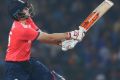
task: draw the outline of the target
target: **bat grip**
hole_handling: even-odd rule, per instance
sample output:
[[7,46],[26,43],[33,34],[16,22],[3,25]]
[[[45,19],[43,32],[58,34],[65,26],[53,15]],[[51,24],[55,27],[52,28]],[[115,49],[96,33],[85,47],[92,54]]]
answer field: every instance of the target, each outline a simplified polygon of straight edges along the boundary
[[87,31],[84,27],[80,26],[79,25],[79,30],[84,31],[82,32],[87,32]]

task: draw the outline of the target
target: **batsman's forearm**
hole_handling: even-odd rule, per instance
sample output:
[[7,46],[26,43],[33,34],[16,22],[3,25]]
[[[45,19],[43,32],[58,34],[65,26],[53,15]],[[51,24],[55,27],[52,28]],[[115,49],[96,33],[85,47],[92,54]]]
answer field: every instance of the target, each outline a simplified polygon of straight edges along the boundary
[[40,40],[42,42],[51,43],[55,43],[68,38],[69,37],[67,33],[56,33],[50,34],[46,33],[42,33],[42,34],[38,36],[38,40]]
[[59,41],[65,39],[69,38],[68,37],[68,34],[66,33],[55,33],[51,34],[48,34],[47,38],[49,38],[50,40],[54,40],[57,41],[55,40]]
[[42,41],[40,42],[52,45],[57,45],[61,46],[61,41]]

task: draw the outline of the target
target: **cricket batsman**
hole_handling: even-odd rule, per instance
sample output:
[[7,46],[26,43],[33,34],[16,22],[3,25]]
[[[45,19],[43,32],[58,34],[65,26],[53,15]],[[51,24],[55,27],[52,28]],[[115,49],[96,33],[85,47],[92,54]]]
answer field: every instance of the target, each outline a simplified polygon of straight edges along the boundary
[[44,43],[50,44],[57,45],[61,46],[62,50],[68,50],[72,48],[74,48],[75,45],[82,40],[84,36],[84,32],[83,28],[81,28],[78,30],[74,30],[69,32],[61,33],[53,33],[51,34],[44,32],[40,29],[37,26],[32,19],[33,7],[29,0],[8,0],[10,4],[9,6],[8,4],[8,10],[10,15],[13,20],[13,23],[11,29],[9,33],[8,47],[5,59],[5,80],[65,80],[64,78],[55,72],[53,71],[51,71],[44,65],[39,61],[34,58],[31,58],[31,51],[30,53],[31,46],[33,41],[37,40]]

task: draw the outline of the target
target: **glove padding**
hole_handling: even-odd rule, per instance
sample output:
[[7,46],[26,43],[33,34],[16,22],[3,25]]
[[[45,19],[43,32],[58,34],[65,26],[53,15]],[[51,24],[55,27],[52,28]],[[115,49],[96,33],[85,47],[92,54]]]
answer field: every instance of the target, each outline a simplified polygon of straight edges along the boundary
[[66,40],[62,41],[62,51],[66,51],[70,49],[73,49],[78,42],[77,40],[72,39],[70,40]]
[[85,32],[86,32],[84,28],[80,26],[79,25],[79,30],[76,30],[69,32],[70,38],[71,39],[62,41],[62,50],[65,51],[70,50],[68,49],[73,49],[76,45],[77,43],[82,41],[83,37],[85,36]]
[[75,40],[82,41],[82,40],[85,35],[85,29],[83,27],[79,26],[79,30],[76,30],[69,32],[70,38]]

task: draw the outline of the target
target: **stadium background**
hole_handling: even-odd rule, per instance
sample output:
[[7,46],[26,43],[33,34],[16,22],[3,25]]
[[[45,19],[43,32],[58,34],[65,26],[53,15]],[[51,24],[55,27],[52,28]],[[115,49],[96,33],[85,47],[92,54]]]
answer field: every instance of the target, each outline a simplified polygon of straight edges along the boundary
[[[120,8],[119,3],[120,5],[120,0],[112,0],[115,4],[115,6],[103,17],[89,30],[82,42],[78,44],[75,48],[66,52],[61,51],[60,47],[56,46],[52,46],[45,44],[39,43],[38,41],[34,42],[32,49],[32,57],[36,57],[40,60],[52,70],[53,69],[62,75],[67,79],[65,80],[120,80],[120,35],[119,37],[120,31]],[[39,27],[41,29],[49,33],[59,32],[63,32],[71,30],[76,29],[79,25],[88,15],[88,14],[102,2],[102,0],[33,0],[32,2],[35,8],[35,12],[36,14],[33,18],[36,23]],[[4,58],[7,46],[8,35],[12,22],[9,16],[8,15],[7,8],[5,0],[0,0],[0,80],[3,80],[4,70]]]

